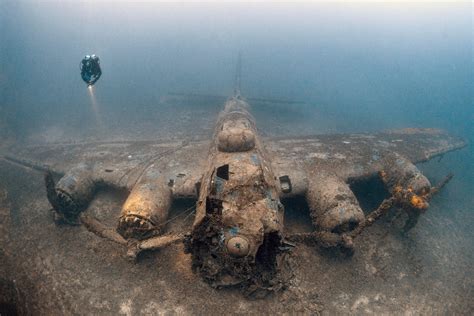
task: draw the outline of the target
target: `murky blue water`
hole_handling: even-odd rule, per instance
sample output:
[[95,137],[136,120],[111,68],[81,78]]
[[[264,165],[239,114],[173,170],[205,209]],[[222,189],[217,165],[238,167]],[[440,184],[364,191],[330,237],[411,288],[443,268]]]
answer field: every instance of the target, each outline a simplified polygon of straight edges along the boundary
[[470,3],[446,4],[309,4],[296,6],[281,4],[193,4],[186,5],[148,3],[137,5],[124,3],[114,4],[104,1],[54,1],[46,3],[31,1],[2,1],[0,6],[1,70],[2,104],[16,113],[15,121],[22,127],[47,124],[80,114],[89,109],[89,99],[79,75],[79,62],[86,53],[96,53],[101,57],[104,74],[97,87],[105,111],[132,113],[170,91],[195,92],[228,95],[232,90],[234,66],[238,50],[244,55],[243,92],[250,96],[294,98],[338,114],[350,123],[349,129],[368,129],[414,125],[444,127],[468,136],[473,134],[472,10]]
[[[2,113],[16,134],[23,137],[52,126],[74,126],[83,130],[94,117],[94,108],[86,88],[79,75],[79,63],[84,54],[95,53],[101,57],[103,75],[95,88],[96,101],[100,106],[101,119],[106,126],[114,126],[114,121],[136,117],[145,109],[156,107],[160,97],[170,92],[185,92],[228,95],[232,92],[234,68],[238,51],[243,51],[243,68],[242,89],[245,96],[281,98],[303,101],[307,104],[297,109],[305,118],[304,106],[338,121],[322,127],[317,132],[373,131],[381,129],[412,126],[444,128],[469,140],[474,140],[472,5],[468,2],[452,4],[427,3],[423,4],[281,4],[162,4],[150,2],[137,5],[130,3],[112,4],[106,1],[66,2],[3,1],[0,5],[0,20],[1,56],[0,81]],[[467,177],[473,178],[472,145],[465,160],[460,162]]]
[[[160,112],[159,98],[170,92],[177,92],[228,95],[232,93],[234,68],[238,51],[243,53],[242,93],[247,96],[291,99],[306,102],[291,113],[295,113],[282,128],[291,134],[291,124],[300,125],[303,120],[308,132],[332,132],[367,131],[406,127],[429,127],[442,128],[474,142],[473,48],[472,4],[468,2],[452,4],[431,3],[361,4],[192,4],[114,3],[103,1],[54,1],[46,3],[31,1],[1,1],[0,9],[0,115],[15,139],[30,141],[38,134],[54,128],[60,131],[67,128],[70,138],[71,130],[87,134],[88,127],[95,132],[90,121],[98,120],[89,93],[79,74],[79,62],[85,54],[95,53],[100,56],[103,74],[94,89],[102,130],[120,129],[116,122],[133,121],[125,128],[130,129],[143,123],[143,112]],[[474,213],[474,150],[472,145],[464,150],[447,155],[441,161],[422,166],[427,175],[436,180],[452,170],[456,175],[438,202],[434,218],[450,218],[456,211]],[[462,238],[472,240],[471,228],[462,220],[470,216],[454,219],[454,230],[462,230]],[[472,260],[473,244],[469,243],[460,250],[468,260]],[[308,113],[330,118],[324,125],[316,115],[312,126]],[[268,118],[279,115],[269,108]]]

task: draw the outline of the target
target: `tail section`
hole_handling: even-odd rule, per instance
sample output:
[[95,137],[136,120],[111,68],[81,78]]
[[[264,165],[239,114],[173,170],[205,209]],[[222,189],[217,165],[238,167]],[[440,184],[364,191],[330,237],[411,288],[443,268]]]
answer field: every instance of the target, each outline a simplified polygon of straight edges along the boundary
[[[171,92],[173,93],[168,93],[167,98],[164,100],[170,102],[174,101],[187,100],[191,100],[203,103],[216,102],[221,103],[228,99],[228,96],[222,95],[213,95],[193,93]],[[290,105],[305,104],[307,103],[297,100],[285,99],[253,97],[246,96],[245,99],[246,101],[258,104],[266,104],[275,105],[282,104],[285,106]],[[241,86],[242,60],[242,54],[239,50],[235,71],[233,94],[232,98],[238,99],[242,99]],[[253,106],[256,104],[252,104]]]
[[242,64],[241,59],[241,52],[239,52],[238,57],[236,68],[235,78],[234,87],[234,97],[236,98],[240,98],[241,96],[241,68]]

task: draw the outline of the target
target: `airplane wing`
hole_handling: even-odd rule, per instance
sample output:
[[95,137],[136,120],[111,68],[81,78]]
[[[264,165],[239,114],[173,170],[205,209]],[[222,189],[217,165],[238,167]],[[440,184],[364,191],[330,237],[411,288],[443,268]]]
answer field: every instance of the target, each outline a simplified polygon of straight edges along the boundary
[[407,159],[413,163],[423,162],[441,154],[464,147],[466,143],[462,139],[452,136],[441,130],[435,129],[421,129],[410,128],[370,134],[347,134],[275,138],[264,141],[272,160],[273,168],[276,176],[280,178],[285,177],[291,181],[291,192],[283,192],[283,196],[301,195],[306,192],[308,185],[308,180],[311,175],[320,171],[332,174],[346,181],[354,180],[372,176],[383,169],[383,160],[387,155],[395,153]]
[[0,158],[15,164],[19,164],[40,171],[50,171],[57,176],[61,176],[79,164],[90,163],[93,167],[94,175],[102,180],[105,184],[115,187],[131,189],[138,180],[146,168],[152,165],[169,179],[173,186],[173,192],[176,197],[188,196],[191,189],[199,180],[205,163],[210,141],[170,142],[142,141],[118,142],[61,143],[55,144],[28,146],[18,146],[9,148]]

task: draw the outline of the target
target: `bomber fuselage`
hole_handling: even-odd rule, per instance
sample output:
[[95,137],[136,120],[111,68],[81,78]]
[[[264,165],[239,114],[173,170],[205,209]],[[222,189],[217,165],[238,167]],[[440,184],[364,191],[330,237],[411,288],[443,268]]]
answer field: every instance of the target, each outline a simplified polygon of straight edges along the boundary
[[[283,219],[283,207],[280,201],[275,177],[263,146],[259,138],[254,120],[248,110],[249,105],[238,97],[233,97],[226,102],[224,109],[219,115],[209,153],[208,163],[200,187],[195,220],[189,248],[194,257],[194,264],[207,279],[218,285],[222,285],[239,283],[248,277],[247,273],[234,273],[240,270],[251,272],[255,269],[271,268],[275,262],[282,239]],[[265,262],[259,262],[260,254],[265,253]],[[238,265],[242,269],[235,269]]]

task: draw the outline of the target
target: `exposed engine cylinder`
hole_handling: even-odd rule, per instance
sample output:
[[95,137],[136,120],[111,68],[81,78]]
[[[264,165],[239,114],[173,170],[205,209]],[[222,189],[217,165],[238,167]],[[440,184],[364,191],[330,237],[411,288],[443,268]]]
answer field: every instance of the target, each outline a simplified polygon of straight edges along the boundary
[[96,188],[96,185],[92,177],[92,168],[87,164],[81,164],[76,167],[71,169],[66,175],[59,180],[55,187],[56,197],[54,197],[56,204],[54,209],[68,218],[75,217],[86,208],[92,197]]
[[335,176],[319,174],[311,180],[306,197],[310,210],[310,214],[312,218],[314,225],[322,230],[331,231],[335,233],[340,233],[349,231],[355,228],[364,218],[364,214],[360,207],[356,198],[348,185],[341,179]]
[[394,189],[399,186],[405,189],[410,189],[417,194],[424,194],[430,191],[431,185],[430,181],[426,178],[416,166],[407,159],[399,155],[392,155],[385,158],[385,163],[386,167],[381,173],[382,179],[390,192],[393,193]]
[[382,179],[390,193],[395,195],[400,194],[403,190],[407,191],[398,199],[400,199],[399,203],[405,204],[402,206],[421,211],[425,210],[430,206],[426,198],[431,189],[431,183],[421,172],[418,168],[407,159],[397,154],[385,158],[385,168],[379,173]]
[[117,231],[125,238],[143,239],[161,232],[165,221],[168,216],[168,211],[171,205],[172,199],[172,194],[170,189],[163,180],[161,175],[153,172],[147,172],[135,186],[125,203],[122,209]]

